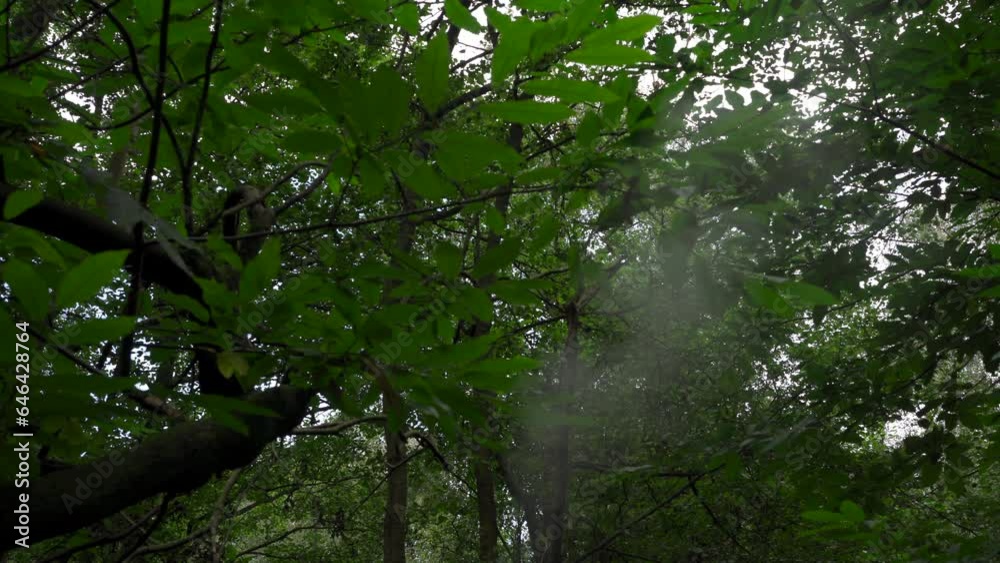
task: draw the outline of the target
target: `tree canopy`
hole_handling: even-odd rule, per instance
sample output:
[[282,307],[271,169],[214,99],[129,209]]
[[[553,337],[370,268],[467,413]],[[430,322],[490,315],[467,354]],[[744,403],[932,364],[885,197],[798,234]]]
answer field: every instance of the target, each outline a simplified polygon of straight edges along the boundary
[[313,561],[606,563],[640,561],[988,562],[1000,558],[1000,142],[1000,6],[988,0],[627,0],[357,0],[300,3],[271,0],[9,0],[0,10],[0,276],[4,422],[3,547],[11,561]]

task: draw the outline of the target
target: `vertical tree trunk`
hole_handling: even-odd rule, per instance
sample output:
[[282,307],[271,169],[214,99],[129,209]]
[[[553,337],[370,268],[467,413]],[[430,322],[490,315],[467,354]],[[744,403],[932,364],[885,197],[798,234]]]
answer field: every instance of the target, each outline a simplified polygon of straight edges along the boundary
[[[566,542],[570,473],[569,454],[570,430],[568,424],[564,423],[558,425],[551,440],[550,493],[544,512],[541,532],[544,536],[542,563],[562,563]],[[579,344],[578,339],[579,321],[575,303],[570,303],[566,310],[567,334],[557,388],[560,400],[564,402],[560,413],[567,418],[572,414],[572,402],[570,398],[574,394],[579,358]]]
[[[479,536],[479,559],[481,563],[495,563],[497,559],[499,536],[497,506],[495,495],[496,487],[496,479],[494,469],[494,455],[485,447],[477,444],[474,465],[474,473],[476,488]],[[512,124],[508,132],[507,144],[520,153],[522,148],[524,131],[522,124]],[[506,218],[509,210],[510,193],[496,199],[495,207],[501,216]],[[480,321],[473,326],[472,337],[484,336],[492,330],[492,322]],[[496,275],[490,274],[477,281],[476,285],[482,287],[490,286],[495,280]],[[492,233],[487,244],[487,250],[494,248],[501,243],[500,237]],[[488,401],[484,401],[488,417],[491,410]],[[486,396],[485,392],[480,394]]]
[[539,547],[544,539],[542,532],[542,525],[540,517],[541,512],[536,497],[525,486],[515,472],[512,462],[506,454],[498,452],[495,457],[505,483],[513,499],[523,510],[524,522],[528,528],[529,547],[535,555],[534,560],[540,560],[541,547]]
[[[383,551],[384,563],[405,563],[406,558],[405,547],[407,528],[408,468],[406,463],[405,410],[402,397],[392,385],[384,371],[375,366],[375,377],[382,393],[383,412],[386,417],[385,432],[387,475],[387,493],[383,524]],[[403,254],[411,250],[415,225],[405,217],[399,220],[399,229],[397,237],[397,247]],[[413,209],[412,199],[406,189],[399,185],[404,212]],[[384,286],[384,301],[389,302],[388,296],[397,284],[387,280]]]
[[474,468],[477,498],[479,530],[479,560],[484,563],[493,563],[497,561],[497,547],[499,536],[497,509],[495,494],[495,475],[490,461],[491,457],[488,451],[480,446]]
[[515,532],[513,538],[513,550],[512,563],[523,563],[522,552],[523,549],[522,532],[524,524],[524,519],[523,512],[516,517]]
[[[388,475],[387,482],[387,494],[383,526],[383,547],[385,563],[405,563],[406,518],[408,490],[408,475],[407,464],[403,463],[406,457],[406,444],[401,429],[387,422],[385,428],[386,458]],[[393,389],[389,387],[383,390],[383,411],[388,420],[401,416],[403,411],[401,396]]]

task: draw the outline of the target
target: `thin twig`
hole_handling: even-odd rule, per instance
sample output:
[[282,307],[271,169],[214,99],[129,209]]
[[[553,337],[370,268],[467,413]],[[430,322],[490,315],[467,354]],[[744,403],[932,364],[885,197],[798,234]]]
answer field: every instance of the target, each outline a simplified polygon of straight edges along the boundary
[[223,5],[222,0],[215,0],[212,33],[204,65],[204,76],[199,104],[196,113],[186,163],[182,163],[183,169],[182,186],[183,210],[185,226],[187,233],[192,233],[194,226],[192,189],[191,184],[198,145],[204,116],[207,105],[210,88],[212,72],[212,60],[218,44],[221,30]]
[[121,1],[119,0],[114,0],[108,4],[104,5],[78,24],[59,37],[52,43],[37,51],[16,58],[0,66],[0,72],[4,72],[32,61],[44,56],[54,48],[60,45],[70,37],[90,25],[100,17],[106,14],[111,14],[110,10]]
[[717,471],[724,466],[721,465],[714,468],[689,479],[687,483],[676,490],[666,498],[655,505],[637,517],[623,525],[610,535],[575,560],[574,563],[581,563],[587,560],[593,555],[610,545],[634,526],[645,520],[666,506],[674,500],[693,487],[697,481],[706,476]]
[[[133,388],[125,392],[129,398],[137,402],[143,407],[151,411],[179,421],[184,420],[185,415],[158,397],[147,392],[141,391]],[[72,362],[93,375],[110,379],[109,375],[91,365],[68,349],[48,339],[33,327],[29,326],[28,330],[34,337],[53,348]]]
[[68,560],[69,556],[82,551],[95,547],[118,541],[130,535],[144,523],[160,512],[159,506],[155,507],[138,520],[122,531],[69,548],[52,555],[41,561],[41,563],[49,563],[61,560]]
[[211,520],[209,525],[212,544],[213,563],[218,563],[220,556],[220,547],[218,539],[218,527],[223,515],[227,499],[229,494],[241,475],[243,468],[238,468],[231,473],[216,503]]
[[156,518],[147,529],[133,547],[129,548],[118,561],[120,563],[125,563],[132,558],[135,553],[149,538],[159,525],[163,522],[169,503],[175,496],[171,493],[166,493],[163,498],[157,512]]
[[[428,206],[387,215],[347,222],[328,222],[300,227],[250,233],[226,237],[225,240],[237,240],[257,238],[266,236],[309,232],[326,229],[353,228],[393,220],[468,204],[488,200],[508,194],[514,195],[543,192],[552,190],[556,186],[543,186],[516,190],[505,188],[458,201]],[[193,237],[189,240],[202,240],[204,237]]]
[[315,426],[295,429],[291,433],[294,435],[335,435],[361,424],[373,422],[385,422],[386,417],[379,415],[377,416],[369,416],[347,421],[320,424]]
[[[166,70],[168,55],[168,37],[171,0],[163,0],[161,16],[158,73],[156,77],[156,90],[153,105],[154,120],[152,126],[149,155],[139,199],[139,203],[144,207],[148,204],[152,183],[152,177],[156,166],[161,126],[165,88]],[[140,224],[136,229],[142,229]]]

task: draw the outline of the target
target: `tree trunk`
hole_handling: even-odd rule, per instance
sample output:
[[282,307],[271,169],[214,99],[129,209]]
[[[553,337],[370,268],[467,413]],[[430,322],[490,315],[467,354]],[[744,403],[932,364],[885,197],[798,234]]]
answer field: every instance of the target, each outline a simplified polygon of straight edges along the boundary
[[496,453],[496,460],[506,485],[513,499],[523,510],[524,520],[528,529],[529,547],[535,555],[534,560],[539,560],[542,550],[539,546],[545,541],[542,533],[542,523],[540,517],[540,510],[535,495],[528,491],[514,470],[512,462],[505,453]]
[[383,391],[383,411],[388,421],[385,426],[386,458],[388,475],[387,482],[388,487],[383,526],[384,563],[405,563],[406,518],[408,489],[408,473],[406,460],[406,444],[401,427],[396,429],[391,422],[394,418],[402,415],[402,398],[391,386]]
[[[496,483],[492,453],[484,446],[477,444],[474,465],[474,473],[476,488],[479,536],[479,560],[483,563],[495,563],[497,559],[499,536],[497,506],[495,495]],[[523,143],[523,126],[519,124],[512,124],[508,133],[507,144],[520,153]],[[495,206],[501,217],[507,218],[510,201],[510,193],[497,199]],[[488,335],[492,328],[492,322],[480,321],[473,326],[472,337]],[[490,274],[476,281],[476,286],[483,287],[491,285],[495,280],[496,275]],[[501,243],[499,235],[491,234],[487,244],[487,250],[494,248]],[[484,403],[488,418],[492,410],[487,399]],[[478,393],[488,398],[492,395],[481,391]]]
[[493,563],[497,561],[497,547],[499,536],[496,499],[495,494],[495,477],[492,465],[490,453],[484,447],[480,447],[474,467],[477,499],[479,530],[479,560],[484,563]]
[[[569,452],[570,432],[569,426],[564,422],[556,427],[551,443],[550,493],[543,515],[542,563],[562,563],[568,528],[568,493],[570,478]],[[567,418],[572,415],[572,403],[570,399],[574,393],[579,359],[579,344],[578,339],[579,321],[575,304],[571,303],[566,309],[567,335],[557,387],[559,398],[563,403],[561,414]]]
[[[405,412],[401,395],[392,386],[385,371],[376,367],[374,374],[382,392],[383,413],[386,417],[385,436],[387,472],[387,493],[383,524],[383,554],[385,563],[405,563],[406,557],[405,546],[407,529],[408,467],[406,463]],[[415,225],[405,217],[400,219],[396,246],[404,254],[411,250]],[[413,209],[412,201],[407,190],[400,185],[403,211],[409,211]],[[384,285],[384,302],[390,302],[389,295],[398,284],[388,279]],[[392,260],[393,264],[398,266],[397,260]]]

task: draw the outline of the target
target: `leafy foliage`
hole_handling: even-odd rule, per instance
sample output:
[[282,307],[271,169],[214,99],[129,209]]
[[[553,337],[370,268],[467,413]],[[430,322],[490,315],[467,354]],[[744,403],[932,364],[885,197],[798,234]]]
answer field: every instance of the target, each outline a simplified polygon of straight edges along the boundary
[[[990,561],[998,557],[1000,428],[1000,162],[998,154],[1000,7],[982,0],[639,2],[522,0],[506,3],[352,0],[342,3],[25,0],[6,4],[0,82],[1,332],[13,348],[17,322],[30,321],[31,482],[56,483],[62,473],[122,453],[121,492],[153,491],[121,507],[111,485],[78,503],[109,508],[90,521],[68,514],[11,561],[56,559],[178,561],[609,561]],[[220,469],[208,483],[183,481],[140,448],[151,443]],[[16,359],[6,354],[3,403],[9,451],[15,447]],[[214,393],[204,383],[213,374],[246,393]],[[281,403],[262,403],[261,390],[286,390]],[[17,459],[4,457],[6,475],[17,474]]]

